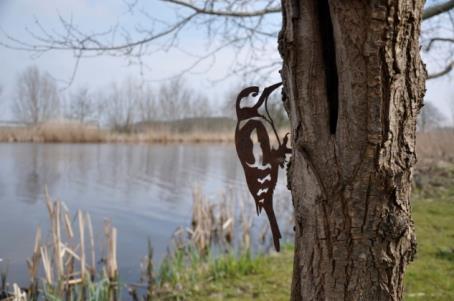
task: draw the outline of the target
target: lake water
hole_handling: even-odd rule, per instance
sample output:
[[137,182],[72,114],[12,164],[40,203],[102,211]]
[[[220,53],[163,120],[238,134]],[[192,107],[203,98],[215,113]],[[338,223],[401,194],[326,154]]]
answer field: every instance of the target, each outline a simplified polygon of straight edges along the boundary
[[[226,191],[254,202],[248,195],[243,173],[233,145],[185,144],[151,145],[115,144],[0,144],[0,258],[9,262],[9,274],[12,281],[25,282],[27,278],[25,261],[32,253],[35,228],[40,224],[43,229],[43,238],[49,237],[47,231],[47,210],[44,200],[44,187],[48,187],[50,196],[63,200],[73,214],[78,208],[91,213],[97,241],[102,239],[102,222],[108,218],[118,230],[118,262],[122,279],[137,281],[140,260],[147,252],[147,237],[151,239],[157,260],[162,259],[172,234],[178,226],[186,226],[190,223],[192,204],[192,192],[196,184],[213,202],[220,198],[221,193]],[[275,192],[290,205],[290,197],[285,187],[283,172]]]

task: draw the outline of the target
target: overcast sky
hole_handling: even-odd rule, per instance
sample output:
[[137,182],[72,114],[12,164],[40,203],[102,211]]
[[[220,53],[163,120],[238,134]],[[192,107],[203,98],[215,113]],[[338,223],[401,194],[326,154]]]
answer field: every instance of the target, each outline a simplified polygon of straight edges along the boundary
[[[129,29],[146,24],[147,20],[143,15],[127,13],[127,5],[121,0],[0,0],[0,26],[6,33],[27,40],[31,40],[26,28],[36,28],[35,17],[48,29],[59,29],[58,14],[68,18],[72,17],[74,23],[87,32],[104,30],[117,23]],[[157,85],[160,81],[176,74],[180,71],[189,67],[194,61],[184,53],[188,51],[194,53],[206,49],[206,35],[200,28],[193,27],[184,32],[179,42],[180,49],[173,49],[167,52],[158,52],[144,58],[145,69],[141,69],[136,65],[131,65],[129,61],[123,57],[95,57],[81,60],[74,82],[67,92],[75,89],[80,86],[85,85],[93,89],[106,88],[113,81],[120,82],[130,76]],[[4,88],[0,104],[1,112],[0,119],[11,119],[9,111],[11,101],[14,97],[14,89],[18,74],[30,65],[35,65],[51,74],[58,80],[61,87],[65,87],[65,81],[69,80],[74,69],[75,60],[70,52],[50,52],[37,57],[31,53],[11,50],[0,47],[0,83]],[[232,49],[227,49],[216,55],[215,60],[207,60],[185,76],[186,81],[196,88],[205,92],[213,102],[223,102],[227,91],[238,84],[240,78],[230,77],[226,80],[218,81],[227,75],[235,58],[240,55]],[[426,98],[443,111],[448,118],[450,117],[450,102],[454,102],[454,78],[452,76],[427,82]],[[141,1],[146,4],[144,8],[150,13],[164,19],[171,19],[175,14],[172,6],[155,1]],[[271,84],[280,79],[278,72],[269,76],[268,81],[259,84]],[[276,41],[270,40],[270,55],[276,55]],[[0,41],[5,37],[0,34]]]

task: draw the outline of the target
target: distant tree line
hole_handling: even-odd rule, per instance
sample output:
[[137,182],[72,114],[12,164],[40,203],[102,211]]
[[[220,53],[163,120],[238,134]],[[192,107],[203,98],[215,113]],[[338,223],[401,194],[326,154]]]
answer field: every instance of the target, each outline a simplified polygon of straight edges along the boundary
[[[129,78],[122,83],[111,83],[107,89],[97,90],[92,90],[85,86],[78,87],[75,91],[66,95],[59,91],[55,80],[50,74],[41,71],[35,66],[30,66],[19,75],[17,80],[14,101],[12,105],[12,111],[17,121],[33,125],[55,119],[61,118],[73,120],[83,123],[95,123],[99,125],[105,125],[117,131],[131,131],[136,124],[154,121],[168,121],[213,116],[217,111],[205,96],[190,87],[180,78],[170,80],[154,88]],[[418,130],[423,132],[433,130],[445,126],[447,122],[446,116],[436,107],[430,101],[426,101],[418,120]],[[270,114],[278,127],[288,127],[288,120],[283,109],[279,93],[273,93],[269,99],[268,106]],[[221,115],[235,119],[234,104],[237,93],[245,87],[236,86],[226,95]],[[450,108],[452,120],[454,124],[454,101]],[[0,84],[0,95],[3,89]]]
[[18,121],[33,125],[55,119],[69,119],[84,123],[95,123],[108,126],[113,129],[120,131],[130,131],[135,124],[153,121],[168,121],[211,116],[215,114],[213,106],[206,97],[190,87],[181,78],[170,80],[154,89],[130,78],[120,84],[112,83],[105,89],[92,90],[85,86],[78,87],[74,92],[65,94],[58,90],[56,80],[46,72],[42,72],[35,66],[30,66],[19,75],[17,80],[14,101],[12,105],[12,112]]

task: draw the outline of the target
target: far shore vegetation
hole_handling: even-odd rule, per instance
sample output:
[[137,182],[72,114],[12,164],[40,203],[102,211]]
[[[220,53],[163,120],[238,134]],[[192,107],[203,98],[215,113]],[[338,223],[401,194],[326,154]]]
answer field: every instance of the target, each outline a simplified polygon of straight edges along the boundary
[[[234,87],[228,92],[210,99],[205,93],[186,84],[183,78],[177,78],[161,84],[147,84],[139,79],[129,78],[121,83],[112,82],[109,86],[92,89],[85,86],[74,87],[69,91],[59,91],[57,83],[53,76],[35,66],[30,66],[20,73],[10,96],[10,112],[2,117],[7,120],[0,120],[0,142],[75,143],[128,143],[132,142],[155,143],[182,142],[222,142],[233,141],[235,123],[234,118],[235,99],[238,93],[248,85]],[[268,110],[276,126],[289,128],[279,92],[269,97]]]
[[[40,123],[36,125],[18,126],[10,126],[0,125],[0,142],[7,143],[230,143],[234,141],[235,122],[232,118],[224,117],[200,117],[169,121],[155,121],[138,123],[133,125],[127,130],[103,128],[93,124],[67,120],[57,120]],[[418,131],[417,136],[417,144],[418,154],[425,159],[433,153],[449,155],[450,150],[454,147],[454,128],[439,128],[428,131]],[[288,131],[288,127],[284,124],[279,127],[279,135],[284,136]],[[270,140],[276,139],[271,135]]]
[[0,142],[12,142],[57,143],[157,143],[216,142],[220,143],[233,141],[234,135],[234,120],[223,117],[211,117],[209,118],[191,118],[175,121],[147,122],[136,124],[125,130],[102,128],[94,124],[82,123],[75,121],[63,120],[49,121],[34,125],[20,126],[0,126]]
[[[30,66],[19,74],[10,99],[10,113],[7,121],[0,121],[0,142],[72,143],[153,143],[230,142],[234,141],[234,131],[236,122],[235,111],[235,103],[238,93],[251,84],[238,85],[218,96],[209,98],[204,92],[187,85],[182,77],[177,78],[158,85],[146,84],[137,79],[129,78],[121,83],[113,82],[106,87],[92,89],[86,86],[73,87],[70,91],[59,91],[57,83],[53,76],[35,66]],[[430,102],[426,101],[418,120],[418,129],[421,133],[453,131],[448,126],[447,117]],[[284,135],[290,127],[281,98],[281,93],[272,93],[268,102],[268,111],[279,131]],[[255,99],[248,99],[244,105],[250,105]]]

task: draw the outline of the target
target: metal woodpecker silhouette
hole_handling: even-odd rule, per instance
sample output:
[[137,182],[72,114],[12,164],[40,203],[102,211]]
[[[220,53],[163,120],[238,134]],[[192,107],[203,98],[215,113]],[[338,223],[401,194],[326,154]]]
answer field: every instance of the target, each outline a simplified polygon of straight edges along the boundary
[[[269,113],[267,105],[268,99],[271,93],[279,87],[283,83],[277,83],[264,89],[255,105],[249,107],[240,105],[241,100],[249,96],[257,97],[259,91],[259,87],[254,86],[246,88],[239,93],[236,102],[237,123],[235,133],[235,143],[238,156],[244,170],[247,184],[256,204],[257,214],[260,214],[262,209],[264,209],[268,217],[273,237],[274,245],[276,250],[280,251],[280,245],[279,241],[281,235],[274,211],[273,206],[273,194],[277,181],[279,167],[284,167],[286,160],[286,155],[292,152],[287,146],[288,138],[288,132],[281,143],[273,121]],[[278,149],[271,147],[268,131],[265,124],[268,123],[275,135],[278,143]],[[254,156],[254,142],[251,137],[255,131],[262,155],[261,159]],[[264,103],[265,114],[259,113],[259,109]]]

